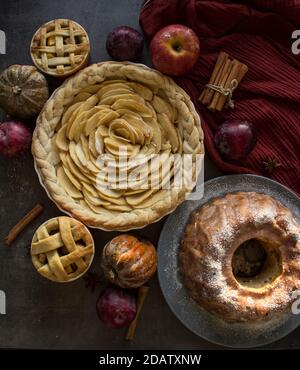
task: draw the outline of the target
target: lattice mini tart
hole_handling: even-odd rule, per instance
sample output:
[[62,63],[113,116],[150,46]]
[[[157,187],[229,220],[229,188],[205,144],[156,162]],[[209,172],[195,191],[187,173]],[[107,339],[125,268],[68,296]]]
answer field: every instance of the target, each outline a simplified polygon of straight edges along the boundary
[[31,56],[33,61],[37,68],[43,72],[53,76],[65,77],[76,72],[80,69],[86,66],[88,60],[90,49],[89,37],[83,27],[74,21],[66,19],[57,19],[46,23],[37,30],[32,39],[31,44]]
[[52,218],[41,225],[36,231],[33,237],[31,248],[31,254],[33,265],[40,274],[50,280],[58,282],[70,282],[80,277],[87,271],[91,264],[94,256],[94,241],[89,231],[81,222],[69,217],[61,216],[63,217]]

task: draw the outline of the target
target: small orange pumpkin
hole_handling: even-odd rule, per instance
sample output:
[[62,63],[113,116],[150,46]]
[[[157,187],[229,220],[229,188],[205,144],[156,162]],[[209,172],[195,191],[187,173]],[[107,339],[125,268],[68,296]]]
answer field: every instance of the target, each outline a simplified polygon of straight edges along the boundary
[[156,271],[157,263],[157,256],[155,247],[148,241],[142,240],[128,234],[121,234],[113,239],[103,247],[101,266],[107,279],[111,282],[123,288],[136,288],[141,286],[149,280],[153,276]]

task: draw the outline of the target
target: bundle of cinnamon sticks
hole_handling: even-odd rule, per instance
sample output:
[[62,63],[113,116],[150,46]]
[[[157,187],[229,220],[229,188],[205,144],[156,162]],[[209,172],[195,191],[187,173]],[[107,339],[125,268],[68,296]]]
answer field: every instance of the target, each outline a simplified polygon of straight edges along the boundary
[[205,87],[199,99],[206,106],[212,111],[221,111],[225,107],[234,108],[234,103],[232,98],[232,94],[248,71],[248,67],[244,64],[235,59],[231,59],[229,55],[225,52],[221,52],[218,57],[216,64],[208,84]]

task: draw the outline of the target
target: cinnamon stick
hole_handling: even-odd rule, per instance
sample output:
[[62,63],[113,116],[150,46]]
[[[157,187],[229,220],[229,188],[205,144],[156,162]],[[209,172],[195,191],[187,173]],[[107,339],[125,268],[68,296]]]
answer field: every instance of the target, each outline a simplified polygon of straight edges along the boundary
[[[223,76],[224,75],[227,63],[230,60],[227,58],[225,58],[224,62],[220,69],[214,82],[214,85],[218,86],[221,83]],[[215,93],[216,92],[212,89],[208,88],[208,98],[203,101],[205,101],[205,105],[210,105],[214,97]]]
[[[208,84],[218,84],[221,78],[224,67],[229,56],[226,52],[221,52],[218,57],[216,64]],[[206,87],[205,87],[199,99],[203,104],[208,105],[211,101],[212,98],[214,94],[213,90]]]
[[240,68],[239,74],[237,78],[238,84],[239,84],[244,77],[248,71],[248,69],[247,65],[246,65],[242,63],[241,66],[241,70]]
[[[231,71],[225,84],[224,88],[229,88],[231,85],[233,80],[237,80],[237,86],[248,71],[248,67],[244,64],[243,64],[236,60],[233,60],[233,66]],[[227,97],[223,95],[221,95],[216,105],[216,109],[217,111],[221,111],[226,103]]]
[[149,290],[149,287],[147,286],[141,286],[139,289],[138,293],[137,306],[137,311],[136,315],[134,319],[130,324],[127,332],[126,339],[127,340],[132,340],[134,337],[136,329],[138,319],[144,303]]
[[[231,60],[228,59],[225,64],[223,72],[220,80],[216,85],[224,87],[225,84],[229,74],[230,74],[232,68],[232,64]],[[222,94],[216,91],[215,91],[211,102],[209,106],[208,107],[209,110],[215,111],[217,103],[221,95]]]
[[4,243],[9,246],[26,227],[29,223],[33,221],[43,210],[44,209],[42,205],[38,204],[30,211],[12,228],[4,239]]
[[[236,79],[236,81],[239,74],[239,71],[241,67],[241,63],[235,59],[232,62],[232,67],[223,86],[225,89],[230,87],[233,80]],[[225,102],[226,104],[227,97],[221,94],[220,94],[216,103],[215,109],[219,111],[221,111],[224,106]]]

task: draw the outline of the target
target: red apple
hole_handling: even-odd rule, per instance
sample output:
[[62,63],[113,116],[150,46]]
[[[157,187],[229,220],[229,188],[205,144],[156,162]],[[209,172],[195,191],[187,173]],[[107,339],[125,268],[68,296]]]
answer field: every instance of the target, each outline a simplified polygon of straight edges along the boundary
[[183,75],[193,68],[199,57],[200,51],[200,45],[198,37],[193,30],[183,25],[178,24],[174,24],[163,28],[155,34],[150,44],[150,50],[152,58],[152,61],[156,69],[163,73],[176,76]]
[[111,327],[116,328],[121,328],[129,325],[136,315],[136,299],[134,295],[131,291],[119,288],[120,287],[111,286],[104,289],[104,291],[100,295],[98,299],[96,308],[100,319],[106,324]]
[[214,137],[214,141],[217,148],[221,156],[229,161],[233,162],[237,162],[241,161],[247,157],[256,145],[256,133],[254,127],[251,123],[247,121],[237,120],[231,120],[225,122],[219,127],[215,133]]
[[125,26],[120,26],[115,28],[108,34],[106,44],[107,51],[110,56],[115,60],[122,61],[135,61],[141,57],[144,42],[143,37],[141,33],[131,27]]

